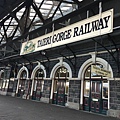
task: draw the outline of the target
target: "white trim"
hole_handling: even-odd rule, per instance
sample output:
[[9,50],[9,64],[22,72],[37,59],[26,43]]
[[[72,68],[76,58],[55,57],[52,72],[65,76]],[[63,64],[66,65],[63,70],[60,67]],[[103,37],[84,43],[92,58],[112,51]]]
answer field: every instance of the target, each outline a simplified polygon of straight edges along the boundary
[[31,75],[31,79],[34,79],[35,73],[38,71],[36,70],[42,69],[44,73],[44,77],[42,78],[46,78],[46,71],[44,66],[40,64],[38,64],[33,70]]
[[112,81],[110,80],[120,81],[120,78],[108,78],[107,80]]
[[[87,68],[87,67],[91,65],[94,61],[91,57],[90,59],[89,59],[83,63],[78,73],[78,77],[80,81],[81,79],[81,96],[80,103],[82,106],[83,102],[83,89],[84,79],[84,75],[85,71]],[[113,78],[113,71],[111,67],[108,62],[101,58],[97,57],[96,59],[96,63],[98,63],[102,65],[106,68],[107,68],[107,70],[111,71],[111,78]],[[110,103],[109,98],[109,93],[108,96],[108,110],[110,106],[109,105],[109,101]]]
[[69,80],[81,80],[78,78],[72,78]]
[[53,68],[51,72],[50,77],[52,81],[51,91],[50,98],[51,100],[53,96],[53,92],[54,78],[55,74],[58,68],[63,66],[64,67],[69,71],[69,77],[68,77],[70,81],[72,78],[72,71],[69,65],[70,64],[65,63],[67,62],[62,62],[62,65],[61,62],[60,62],[56,64]]
[[0,79],[2,74],[3,72],[4,74],[4,70],[0,70]]
[[63,67],[67,68],[67,69],[69,72],[69,79],[73,78],[72,77],[72,71],[69,65],[70,64],[68,64],[65,62],[64,61],[61,66],[61,63],[60,62],[56,64],[53,68],[51,72],[50,77],[51,79],[55,79],[54,78],[55,73],[59,67],[63,66]]
[[17,79],[21,79],[20,78],[21,73],[25,70],[27,73],[26,79],[30,79],[28,78],[29,74],[27,67],[23,66],[19,71],[17,77]]

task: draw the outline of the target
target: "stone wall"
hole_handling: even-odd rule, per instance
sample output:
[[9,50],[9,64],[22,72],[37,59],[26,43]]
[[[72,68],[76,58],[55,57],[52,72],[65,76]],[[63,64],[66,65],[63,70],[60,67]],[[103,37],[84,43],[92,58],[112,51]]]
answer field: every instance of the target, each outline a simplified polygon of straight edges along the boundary
[[70,80],[69,85],[69,89],[68,102],[68,107],[76,109],[79,109],[80,97],[80,93],[81,89],[80,91],[81,83],[81,81],[79,80]]
[[[50,94],[51,89],[51,85],[52,81],[50,80],[44,80],[44,86],[42,94],[42,101],[44,101],[45,100],[47,102],[49,102]],[[47,99],[47,101],[46,100]]]
[[110,109],[120,110],[120,80],[118,81],[113,80],[115,81],[110,81]]
[[108,111],[108,115],[111,116],[120,118],[120,80],[114,80],[110,81],[110,109]]

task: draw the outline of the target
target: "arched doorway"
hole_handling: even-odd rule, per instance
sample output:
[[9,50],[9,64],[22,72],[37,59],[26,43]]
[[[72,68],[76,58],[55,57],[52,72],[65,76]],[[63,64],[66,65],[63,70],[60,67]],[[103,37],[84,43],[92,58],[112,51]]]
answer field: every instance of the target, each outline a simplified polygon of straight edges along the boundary
[[40,101],[40,99],[42,95],[44,83],[43,77],[44,79],[44,71],[43,70],[39,68],[35,73],[33,85],[33,88],[32,99]]
[[17,78],[18,79],[18,83],[16,92],[18,97],[21,97],[25,99],[29,99],[30,94],[31,90],[32,81],[29,79],[28,78],[28,69],[24,66],[19,70]]
[[[106,113],[108,109],[108,96],[109,84],[107,78],[105,76],[101,76],[95,73],[92,73],[91,70],[91,65],[89,65],[86,69],[84,75],[83,90],[83,108],[85,111],[89,111],[102,114],[106,114]],[[99,68],[103,68],[103,65],[99,64],[95,64],[95,66],[97,66]]]
[[68,68],[66,68],[62,66],[63,67],[60,67],[56,70],[54,78],[53,91],[53,97],[52,101],[53,99],[53,104],[62,105],[60,106],[65,106],[65,105],[67,102],[67,98],[68,92],[69,82],[68,77],[69,79],[69,73],[67,69]]
[[23,70],[20,75],[19,83],[18,88],[18,98],[19,96],[22,97],[25,93],[25,86],[27,75],[27,74],[26,70]]

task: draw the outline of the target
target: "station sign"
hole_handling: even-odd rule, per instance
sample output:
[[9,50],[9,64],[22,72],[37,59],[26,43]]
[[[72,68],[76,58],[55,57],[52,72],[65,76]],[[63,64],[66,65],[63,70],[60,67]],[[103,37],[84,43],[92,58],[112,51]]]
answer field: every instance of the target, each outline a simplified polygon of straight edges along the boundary
[[22,44],[20,55],[22,55],[26,54],[43,50],[67,44],[83,40],[94,37],[102,35],[113,32],[113,9],[111,9],[109,10],[104,12],[86,19],[70,25],[66,27],[60,29],[44,35],[28,41],[23,43]]
[[91,73],[93,73],[97,75],[99,75],[103,77],[107,77],[110,78],[111,76],[111,71],[106,70],[102,68],[98,67],[94,65],[91,65]]

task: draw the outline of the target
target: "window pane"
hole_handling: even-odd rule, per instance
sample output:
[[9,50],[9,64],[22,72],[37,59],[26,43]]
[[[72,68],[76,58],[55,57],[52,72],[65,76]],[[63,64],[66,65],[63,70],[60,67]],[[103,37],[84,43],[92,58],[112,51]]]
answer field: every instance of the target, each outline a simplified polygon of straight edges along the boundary
[[89,96],[90,88],[90,81],[88,80],[87,79],[84,83],[84,96]]
[[99,93],[100,93],[100,82],[97,82],[96,85],[96,92]]
[[85,73],[85,77],[90,77],[90,71],[91,67],[88,67],[88,68]]
[[103,81],[103,98],[108,98],[108,82],[107,81]]
[[95,82],[92,82],[92,92],[95,92]]
[[57,93],[57,87],[58,81],[56,79],[54,82],[54,92]]

